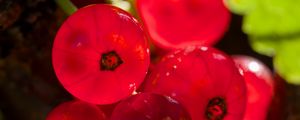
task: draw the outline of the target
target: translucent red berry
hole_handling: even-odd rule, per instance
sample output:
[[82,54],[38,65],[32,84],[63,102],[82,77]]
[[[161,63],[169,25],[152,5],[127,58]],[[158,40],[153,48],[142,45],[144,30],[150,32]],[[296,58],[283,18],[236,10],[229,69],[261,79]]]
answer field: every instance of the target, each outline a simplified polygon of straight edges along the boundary
[[126,12],[118,8],[107,5],[92,5],[80,9],[68,18],[63,24],[59,30],[55,39],[52,52],[53,67],[59,80],[67,91],[81,100],[97,104],[107,104],[116,102],[130,95],[142,82],[146,74],[150,62],[148,45],[143,30],[137,21],[130,15]]
[[217,42],[226,30],[230,20],[230,12],[226,8],[222,0],[137,0],[137,9],[140,16],[150,36],[155,44],[156,45],[164,49],[182,48],[192,44],[203,45],[212,45]]
[[248,100],[246,108],[244,120],[266,120],[268,112],[274,93],[274,88],[275,82],[272,76],[272,74],[268,67],[263,64],[263,63],[256,59],[248,56],[243,56],[239,55],[237,56],[233,56],[233,58],[237,66],[240,70],[240,72],[244,78],[245,82],[246,82],[247,88]]
[[50,112],[47,117],[46,120],[105,120],[107,119],[104,113],[95,105],[80,101],[75,100],[73,101],[65,102],[59,105]]
[[181,105],[181,104],[174,100],[169,97],[164,96],[156,94],[148,93],[141,93],[136,95],[135,95],[128,98],[122,101],[118,104],[113,112],[111,119],[112,120],[191,120],[189,115]]
[[246,102],[246,87],[243,79],[231,58],[218,50],[208,47],[194,46],[175,51],[162,58],[161,62],[158,63],[152,71],[145,83],[143,91],[166,95],[178,100],[187,110],[193,120],[239,120],[243,119]]

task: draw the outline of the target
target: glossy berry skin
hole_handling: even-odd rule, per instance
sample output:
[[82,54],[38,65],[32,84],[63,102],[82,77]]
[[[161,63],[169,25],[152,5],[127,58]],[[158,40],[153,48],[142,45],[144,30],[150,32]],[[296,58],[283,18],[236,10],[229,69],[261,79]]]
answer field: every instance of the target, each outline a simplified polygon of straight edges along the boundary
[[148,45],[143,30],[137,21],[130,15],[126,12],[118,8],[108,5],[102,5],[98,4],[85,7],[80,9],[72,15],[63,23],[56,36],[52,51],[52,55],[53,65],[56,75],[63,86],[67,91],[77,98],[84,101],[96,104],[107,104],[114,103],[130,95],[141,83],[146,75],[150,60]]
[[162,60],[155,66],[145,83],[144,91],[149,92],[166,95],[178,100],[187,110],[193,120],[240,120],[243,118],[246,102],[246,87],[243,79],[231,58],[220,51],[209,47],[192,46],[175,51],[162,58]]
[[204,45],[209,46],[215,43],[219,40],[226,30],[230,20],[230,12],[226,8],[222,0],[137,0],[137,4],[136,2],[138,12],[149,34],[155,45],[165,50],[169,50],[177,48],[183,48],[189,45]]
[[111,115],[111,120],[191,120],[189,115],[181,105],[181,104],[174,100],[169,97],[164,96],[156,94],[148,93],[140,93],[125,99],[118,104],[114,110],[112,116]]
[[107,120],[107,119],[104,113],[95,105],[80,101],[76,100],[72,100],[74,101],[65,102],[59,105],[52,110],[47,116],[46,120]]
[[240,70],[240,72],[244,78],[245,82],[246,82],[247,88],[248,100],[245,113],[244,120],[266,120],[268,112],[274,93],[274,88],[275,82],[272,76],[272,74],[268,67],[258,60],[252,57],[239,55],[235,55],[237,56],[233,56],[233,58],[237,66]]

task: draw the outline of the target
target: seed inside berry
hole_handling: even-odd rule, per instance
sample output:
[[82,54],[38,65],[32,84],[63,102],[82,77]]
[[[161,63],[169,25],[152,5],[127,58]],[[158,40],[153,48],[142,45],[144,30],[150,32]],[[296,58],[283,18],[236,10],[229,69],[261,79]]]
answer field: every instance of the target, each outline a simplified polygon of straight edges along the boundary
[[208,104],[206,110],[206,117],[210,120],[222,120],[226,114],[227,113],[226,104],[224,99],[220,97],[216,97],[212,99],[211,99]]
[[100,70],[106,71],[104,70],[112,71],[114,70],[123,63],[122,59],[119,56],[115,51],[109,51],[111,52],[104,53],[102,54],[100,62]]

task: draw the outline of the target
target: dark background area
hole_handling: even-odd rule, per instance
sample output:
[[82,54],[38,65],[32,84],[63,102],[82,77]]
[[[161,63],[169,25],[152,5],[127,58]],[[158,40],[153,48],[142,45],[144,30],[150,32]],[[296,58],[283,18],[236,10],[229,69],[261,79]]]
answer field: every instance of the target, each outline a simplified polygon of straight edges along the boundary
[[[65,91],[59,83],[54,73],[51,62],[51,51],[52,45],[56,32],[61,24],[67,16],[56,4],[53,0],[0,0],[0,119],[15,120],[35,120],[44,119],[48,112],[55,106],[63,101],[69,100],[72,98],[70,94]],[[229,54],[242,54],[252,56],[262,61],[272,69],[272,58],[260,55],[251,50],[251,48],[248,43],[247,37],[241,30],[242,16],[232,15],[232,19],[228,30],[216,47]],[[286,99],[285,103],[282,103],[284,107],[281,112],[285,115],[285,119],[292,120],[300,120],[300,87],[283,83],[282,86],[286,87],[285,95],[287,96],[282,99]]]

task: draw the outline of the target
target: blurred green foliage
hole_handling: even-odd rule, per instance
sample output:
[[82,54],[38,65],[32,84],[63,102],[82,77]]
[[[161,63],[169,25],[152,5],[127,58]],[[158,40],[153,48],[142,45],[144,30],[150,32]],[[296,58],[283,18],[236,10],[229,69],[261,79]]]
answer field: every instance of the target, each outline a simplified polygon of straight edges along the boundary
[[269,56],[274,57],[274,67],[276,71],[290,83],[295,84],[300,84],[300,56],[298,55],[300,52],[300,13],[299,15],[300,7],[300,0],[224,0],[229,9],[234,13],[238,14],[243,15],[243,23],[242,28],[243,32],[249,36],[251,47],[257,52]]
[[286,79],[289,83],[300,84],[300,54],[299,56],[300,50],[300,37],[296,37],[298,38],[290,39],[285,39],[280,42],[278,48],[278,50],[276,50],[276,54],[274,57],[274,65],[279,74]]

